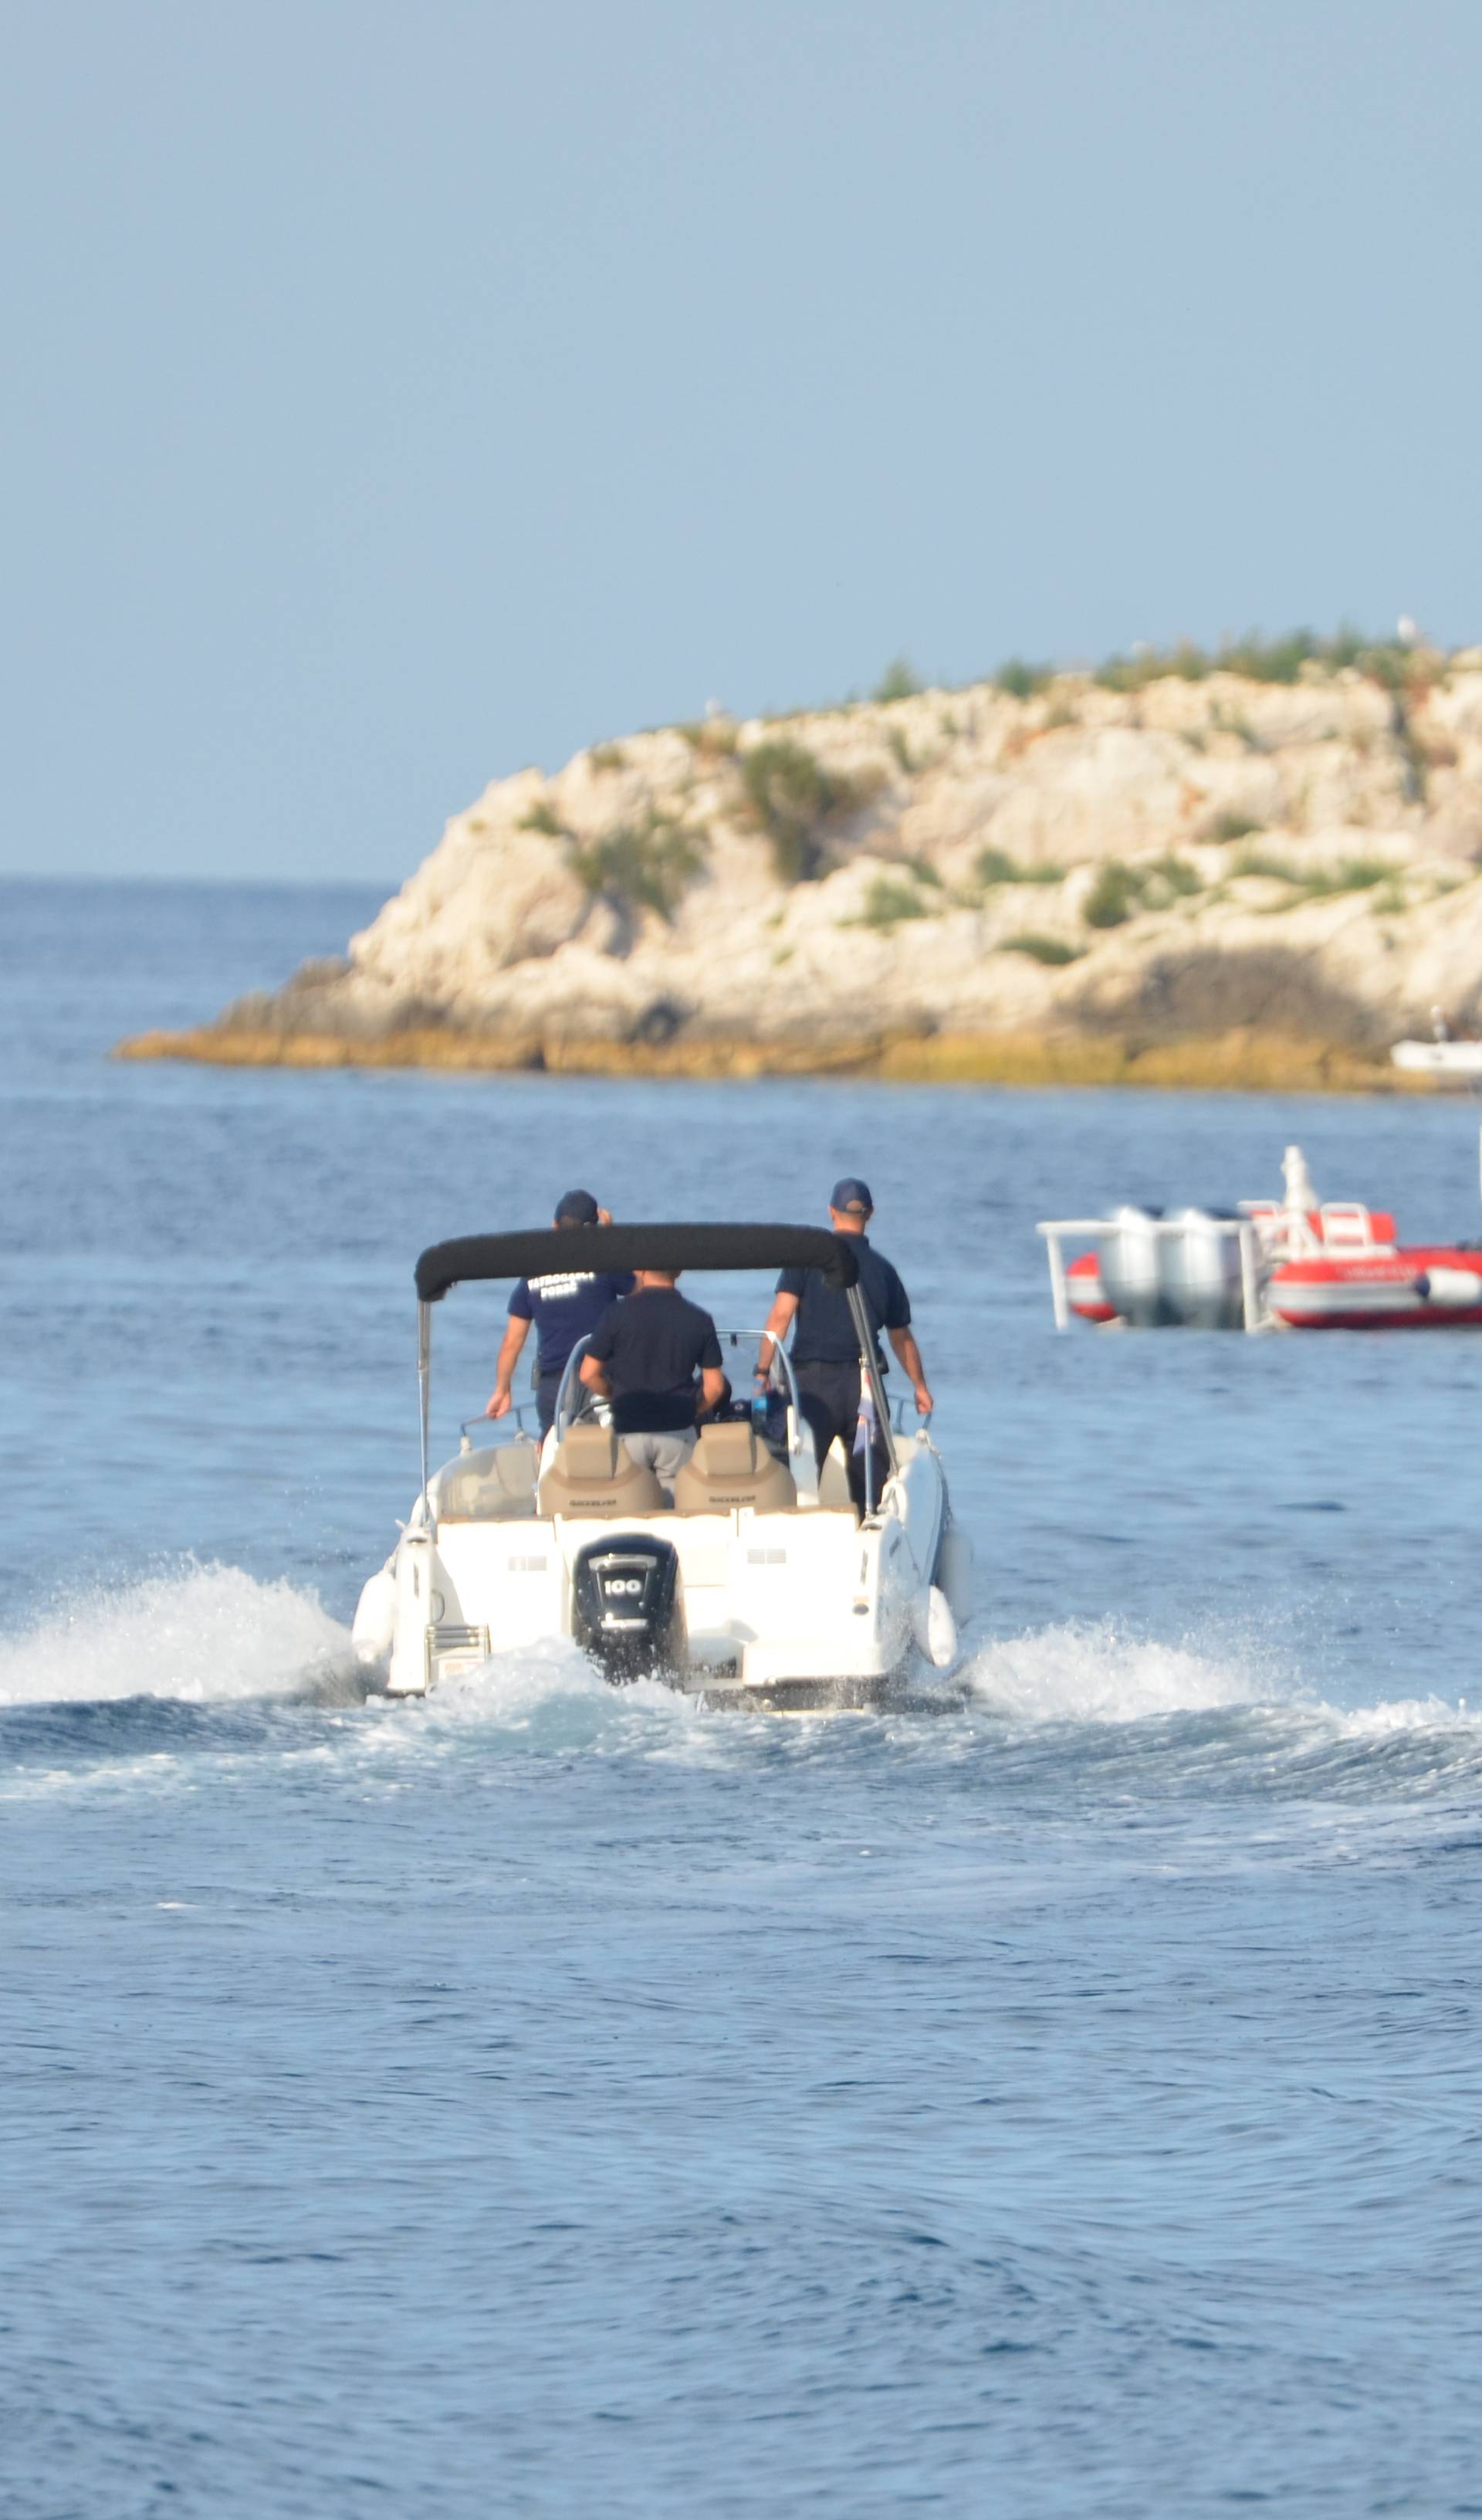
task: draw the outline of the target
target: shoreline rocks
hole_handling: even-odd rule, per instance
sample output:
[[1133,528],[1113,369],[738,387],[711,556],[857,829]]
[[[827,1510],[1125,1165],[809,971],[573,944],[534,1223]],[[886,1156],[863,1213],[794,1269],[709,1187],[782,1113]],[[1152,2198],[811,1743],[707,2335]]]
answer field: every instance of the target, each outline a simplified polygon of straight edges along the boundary
[[472,1073],[596,1075],[714,1081],[791,1075],[871,1077],[883,1082],[975,1084],[1019,1087],[1137,1085],[1168,1090],[1403,1094],[1429,1091],[1427,1080],[1399,1072],[1385,1060],[1319,1039],[1243,1028],[1158,1043],[1117,1035],[1092,1037],[1051,1032],[944,1034],[863,1040],[831,1054],[810,1046],[765,1048],[752,1040],[656,1046],[514,1040],[448,1029],[393,1032],[374,1039],[206,1026],[192,1031],[148,1033],[120,1044],[114,1055],[122,1059],[171,1060],[251,1068],[412,1068]]

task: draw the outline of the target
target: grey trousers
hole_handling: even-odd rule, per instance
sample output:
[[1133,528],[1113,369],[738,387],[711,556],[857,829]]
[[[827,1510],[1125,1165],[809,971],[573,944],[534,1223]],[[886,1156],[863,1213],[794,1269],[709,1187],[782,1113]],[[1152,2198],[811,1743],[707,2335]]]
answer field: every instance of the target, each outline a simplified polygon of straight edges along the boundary
[[630,1458],[637,1462],[652,1468],[666,1492],[670,1491],[675,1476],[687,1463],[697,1442],[697,1427],[679,1430],[623,1434],[621,1440]]

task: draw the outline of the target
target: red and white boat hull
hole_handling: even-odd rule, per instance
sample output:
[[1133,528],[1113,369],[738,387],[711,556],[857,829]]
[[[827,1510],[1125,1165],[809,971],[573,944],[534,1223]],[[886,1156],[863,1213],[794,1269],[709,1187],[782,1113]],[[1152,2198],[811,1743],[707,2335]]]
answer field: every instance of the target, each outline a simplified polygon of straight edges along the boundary
[[1268,1300],[1274,1317],[1292,1328],[1386,1328],[1408,1327],[1482,1327],[1482,1251],[1465,1251],[1454,1246],[1378,1249],[1365,1253],[1306,1256],[1279,1265],[1271,1275]]

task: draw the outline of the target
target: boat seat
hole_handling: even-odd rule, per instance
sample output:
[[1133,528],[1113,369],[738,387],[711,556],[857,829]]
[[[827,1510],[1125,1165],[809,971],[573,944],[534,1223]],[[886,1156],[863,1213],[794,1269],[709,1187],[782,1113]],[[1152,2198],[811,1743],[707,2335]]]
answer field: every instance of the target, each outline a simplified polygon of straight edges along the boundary
[[664,1492],[652,1467],[634,1461],[616,1434],[598,1423],[577,1423],[568,1429],[539,1483],[541,1513],[604,1518],[650,1515],[667,1509]]
[[850,1491],[847,1465],[840,1438],[834,1437],[820,1468],[818,1495],[819,1508],[845,1508],[857,1514],[858,1510]]
[[469,1452],[440,1475],[435,1494],[438,1521],[485,1521],[531,1518],[535,1513],[537,1448],[533,1443],[517,1442]]
[[797,1507],[796,1487],[790,1470],[774,1456],[749,1423],[733,1421],[703,1426],[689,1462],[677,1473],[674,1482],[675,1510],[682,1513],[727,1513],[741,1506],[760,1511],[787,1511]]

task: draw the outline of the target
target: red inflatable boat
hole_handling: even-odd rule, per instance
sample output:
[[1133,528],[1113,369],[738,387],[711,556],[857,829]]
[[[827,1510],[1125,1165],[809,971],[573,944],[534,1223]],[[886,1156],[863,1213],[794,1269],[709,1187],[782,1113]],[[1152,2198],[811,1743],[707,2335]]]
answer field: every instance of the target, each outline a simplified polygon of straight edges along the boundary
[[[1397,1247],[1391,1225],[1388,1243],[1376,1238],[1367,1250],[1323,1251],[1282,1263],[1273,1270],[1266,1297],[1274,1317],[1290,1328],[1391,1328],[1410,1327],[1482,1327],[1482,1253],[1463,1245]],[[1375,1226],[1390,1220],[1374,1218]]]
[[[1460,1240],[1448,1245],[1401,1246],[1392,1214],[1352,1202],[1318,1203],[1301,1150],[1289,1148],[1284,1164],[1285,1200],[1243,1201],[1236,1212],[1254,1234],[1258,1256],[1259,1319],[1243,1318],[1243,1327],[1348,1329],[1482,1327],[1482,1246]],[[1105,1221],[1107,1260],[1100,1246],[1077,1257],[1064,1269],[1063,1289],[1069,1312],[1101,1326],[1125,1318],[1104,1281],[1120,1282],[1111,1260],[1126,1274],[1126,1238],[1142,1211],[1125,1210]],[[1154,1226],[1149,1213],[1145,1222],[1160,1238],[1145,1247],[1158,1252],[1165,1282],[1179,1238],[1179,1218]],[[1167,1302],[1141,1317],[1177,1325],[1180,1315],[1176,1284]],[[1242,1326],[1234,1297],[1234,1256],[1231,1252],[1231,1299],[1221,1326]],[[1232,1220],[1223,1231],[1240,1231]]]

